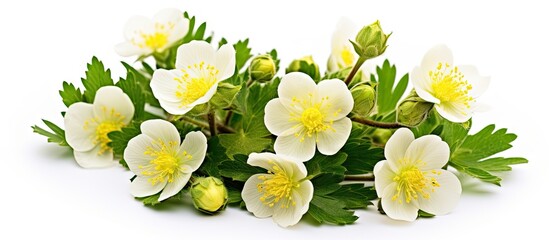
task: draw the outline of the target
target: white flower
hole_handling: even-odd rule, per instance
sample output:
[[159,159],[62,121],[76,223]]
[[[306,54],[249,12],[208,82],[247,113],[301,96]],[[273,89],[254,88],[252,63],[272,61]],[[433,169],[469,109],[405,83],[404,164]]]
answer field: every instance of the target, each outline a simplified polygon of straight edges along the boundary
[[448,145],[437,136],[433,135],[428,135],[415,139],[413,134],[409,129],[401,128],[388,140],[385,150],[386,159],[377,163],[374,168],[375,182],[375,187],[377,194],[381,199],[382,208],[390,218],[399,220],[412,221],[417,218],[419,209],[432,214],[439,215],[446,214],[453,210],[457,204],[462,191],[460,183],[454,174],[441,168],[447,164],[450,152]]
[[182,45],[178,48],[176,62],[176,69],[172,70],[159,69],[154,72],[151,82],[151,87],[154,95],[159,101],[162,107],[168,112],[175,115],[181,115],[186,113],[191,110],[194,106],[208,102],[216,92],[219,82],[227,79],[234,74],[236,61],[235,50],[230,44],[224,44],[217,52],[212,45],[204,41],[193,41],[189,43]]
[[354,39],[358,31],[358,30],[353,22],[346,18],[341,18],[337,24],[336,29],[332,36],[332,47],[331,54],[328,61],[328,71],[331,72],[337,71],[344,68],[353,66],[359,58],[349,40]]
[[135,16],[129,19],[124,28],[124,36],[126,41],[117,45],[115,49],[118,54],[125,57],[137,55],[142,56],[151,54],[155,52],[161,52],[182,38],[187,34],[189,26],[189,21],[184,17],[182,12],[176,9],[164,9],[157,13],[152,20],[143,16]]
[[441,116],[453,122],[465,122],[469,120],[476,107],[476,100],[487,88],[489,84],[489,77],[481,77],[474,66],[467,65],[459,66],[454,66],[452,53],[449,48],[443,45],[432,47],[425,55],[420,66],[415,68],[411,73],[411,79],[417,93],[420,97],[426,101],[434,103],[437,111]]
[[80,166],[85,168],[104,167],[114,165],[112,148],[107,145],[112,141],[107,137],[108,133],[119,130],[126,125],[132,120],[134,112],[134,107],[130,99],[120,88],[113,86],[106,86],[99,89],[96,93],[93,104],[78,102],[70,105],[64,117],[65,133],[67,143],[73,148],[75,159]]
[[310,160],[314,156],[316,147],[323,155],[333,155],[341,149],[349,137],[352,125],[351,121],[347,116],[353,108],[354,101],[350,92],[344,82],[338,79],[321,81],[318,85],[306,74],[298,72],[293,72],[284,76],[278,88],[278,97],[266,103],[264,121],[268,130],[273,134],[278,136],[273,147],[276,153],[295,160],[304,161]]
[[274,221],[280,226],[285,227],[295,225],[308,210],[310,202],[313,196],[313,184],[307,178],[307,171],[303,163],[292,161],[271,153],[251,153],[248,160],[248,164],[266,169],[269,172],[265,174],[256,174],[250,177],[245,183],[242,192],[242,198],[246,205],[247,210],[253,213],[256,217],[263,218],[272,216]]
[[192,173],[201,165],[205,157],[207,146],[207,142],[206,138],[202,132],[191,132],[186,135],[182,145],[179,133],[175,126],[169,122],[164,120],[157,119],[145,121],[141,125],[141,134],[131,139],[128,143],[128,145],[124,152],[124,158],[132,172],[136,174],[136,178],[131,182],[130,189],[132,195],[136,197],[144,197],[156,194],[162,190],[158,200],[162,201],[178,193],[186,185],[190,178]]

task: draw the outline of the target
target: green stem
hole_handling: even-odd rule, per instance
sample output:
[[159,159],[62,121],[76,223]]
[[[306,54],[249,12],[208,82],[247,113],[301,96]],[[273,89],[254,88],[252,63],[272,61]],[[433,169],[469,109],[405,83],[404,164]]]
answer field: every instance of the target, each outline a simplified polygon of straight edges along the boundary
[[372,175],[346,175],[344,178],[344,180],[349,181],[374,181],[375,179],[376,178]]
[[[209,123],[206,123],[183,115],[179,115],[181,116],[174,117],[172,121],[176,121],[181,120],[189,123],[199,127],[206,128],[210,127]],[[217,130],[222,133],[234,133],[237,132],[233,129],[229,127],[219,123],[216,123]]]
[[378,128],[389,129],[393,129],[405,127],[409,127],[396,122],[394,123],[380,122],[368,119],[355,116],[350,118],[352,119],[351,120],[362,124]]
[[366,58],[360,57],[357,61],[349,74],[345,80],[345,84],[348,85],[349,85],[356,74],[359,70],[362,65],[366,60]]
[[208,120],[210,131],[212,137],[216,135],[217,129],[216,123],[215,121],[216,115],[215,117],[215,112],[213,110],[208,113]]

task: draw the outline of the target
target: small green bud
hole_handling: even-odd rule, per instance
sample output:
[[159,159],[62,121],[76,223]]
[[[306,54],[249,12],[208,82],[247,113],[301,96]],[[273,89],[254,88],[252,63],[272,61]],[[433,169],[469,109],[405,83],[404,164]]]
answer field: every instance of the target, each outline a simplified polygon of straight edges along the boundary
[[400,104],[397,108],[397,122],[407,126],[414,127],[419,125],[426,119],[434,105],[433,103],[427,102],[420,98],[415,91],[412,91],[408,97],[403,101]]
[[320,80],[320,73],[318,64],[315,63],[312,57],[313,56],[306,56],[304,57],[299,59],[293,60],[290,64],[286,69],[286,73],[295,72],[300,72],[304,73],[308,75],[313,79],[316,80]]
[[355,41],[357,42],[352,42],[356,52],[362,58],[369,59],[374,58],[384,53],[387,47],[386,43],[391,34],[385,34],[382,29],[379,20],[375,22],[362,28],[357,35]]
[[269,54],[263,54],[265,55],[260,55],[256,57],[252,60],[249,68],[250,76],[252,80],[262,82],[266,82],[272,80],[276,73],[277,72],[276,65],[272,58]]
[[219,211],[223,211],[226,206],[228,199],[228,192],[222,181],[220,179],[213,177],[209,177],[203,178],[201,177],[196,179],[196,180],[191,187],[191,194],[195,208],[205,213],[209,214],[213,214]]
[[352,88],[351,93],[353,97],[354,101],[354,106],[352,112],[358,115],[363,116],[368,116],[374,108],[376,100],[376,96],[374,88],[369,85],[362,84],[356,86]]

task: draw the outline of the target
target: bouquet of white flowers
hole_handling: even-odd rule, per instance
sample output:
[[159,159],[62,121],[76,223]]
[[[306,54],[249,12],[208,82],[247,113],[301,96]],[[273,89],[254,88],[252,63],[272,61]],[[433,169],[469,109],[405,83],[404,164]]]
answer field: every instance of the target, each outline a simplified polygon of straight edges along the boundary
[[[432,47],[410,74],[397,74],[396,67],[386,59],[372,74],[361,68],[365,62],[384,54],[391,35],[383,31],[379,21],[365,26],[357,32],[350,31],[345,21],[339,24],[334,34],[326,73],[321,73],[316,62],[309,56],[294,60],[281,74],[276,50],[261,54],[252,54],[247,39],[232,44],[222,37],[216,44],[206,33],[206,24],[176,9],[164,9],[151,19],[141,16],[131,17],[124,30],[125,41],[115,46],[119,55],[137,58],[134,64],[122,63],[128,74],[116,82],[100,60],[93,57],[82,80],[83,89],[64,81],[60,94],[67,110],[63,112],[64,129],[44,119],[49,130],[33,125],[35,132],[62,146],[71,148],[77,163],[84,168],[109,167],[117,163],[134,173],[128,190],[139,201],[152,206],[191,197],[196,209],[207,214],[219,214],[227,205],[245,208],[259,218],[271,217],[281,227],[296,225],[305,213],[320,223],[347,224],[355,222],[354,209],[362,209],[376,201],[380,213],[397,220],[412,221],[419,217],[429,217],[450,213],[459,201],[462,190],[457,174],[466,174],[488,183],[499,185],[502,179],[493,173],[512,170],[509,165],[527,163],[526,158],[493,156],[511,147],[516,135],[490,125],[475,133],[469,132],[474,112],[478,109],[478,98],[488,88],[489,78],[481,75],[473,65],[455,65],[450,49],[443,45]],[[410,81],[413,89],[406,92]]]

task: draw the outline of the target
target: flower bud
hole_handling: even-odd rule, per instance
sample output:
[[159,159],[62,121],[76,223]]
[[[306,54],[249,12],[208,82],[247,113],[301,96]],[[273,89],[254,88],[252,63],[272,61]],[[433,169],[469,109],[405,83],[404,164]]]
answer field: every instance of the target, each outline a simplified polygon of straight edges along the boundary
[[376,128],[373,133],[372,136],[372,142],[378,145],[385,146],[385,145],[390,137],[391,137],[393,133],[394,132],[388,129]]
[[384,53],[387,47],[386,43],[391,34],[385,34],[382,29],[379,20],[375,22],[362,28],[357,35],[355,41],[357,42],[352,42],[356,52],[362,58],[369,59],[374,58]]
[[203,178],[201,177],[196,179],[196,180],[191,187],[191,194],[195,208],[205,213],[209,214],[213,214],[224,209],[227,203],[228,199],[228,192],[222,181],[220,179],[213,177],[209,177]]
[[253,81],[266,82],[272,80],[275,75],[277,71],[275,63],[272,58],[269,54],[263,54],[265,55],[260,55],[256,57],[252,60],[249,68],[250,76]]
[[363,84],[356,86],[352,88],[351,93],[353,97],[354,101],[354,106],[352,112],[355,114],[362,116],[368,116],[375,106],[376,96],[374,88],[369,85]]
[[414,127],[419,125],[426,119],[434,105],[433,103],[427,102],[420,98],[415,91],[412,91],[408,97],[403,101],[400,104],[397,108],[397,122],[407,126]]
[[295,72],[300,72],[304,73],[308,75],[313,79],[316,80],[320,80],[320,74],[319,67],[314,61],[312,57],[313,56],[305,56],[305,57],[292,61],[288,67],[286,69],[286,73]]

